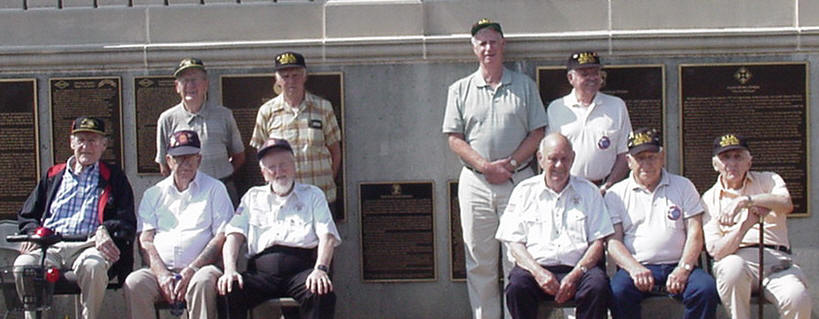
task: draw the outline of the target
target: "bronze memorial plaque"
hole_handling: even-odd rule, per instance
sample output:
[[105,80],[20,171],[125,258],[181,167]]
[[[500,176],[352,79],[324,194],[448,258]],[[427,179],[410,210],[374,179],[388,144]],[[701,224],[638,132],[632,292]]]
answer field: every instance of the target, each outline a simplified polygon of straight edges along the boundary
[[433,182],[379,182],[377,183],[360,183],[360,192],[362,265],[362,276],[364,281],[372,282],[395,281],[436,281],[434,228],[433,215]]
[[451,280],[456,281],[466,281],[465,251],[461,222],[460,217],[460,210],[458,198],[458,181],[448,181],[449,208],[450,228],[450,270]]
[[146,76],[134,78],[134,91],[136,122],[135,128],[136,132],[137,174],[160,174],[159,166],[155,161],[157,147],[157,121],[161,113],[180,102],[180,96],[176,93],[174,76]]
[[794,211],[789,216],[809,217],[809,208],[808,135],[808,64],[804,62],[786,62],[782,63],[749,63],[694,65],[680,65],[681,135],[683,148],[682,161],[683,174],[691,180],[700,192],[706,192],[716,181],[717,174],[711,162],[714,138],[726,133],[735,133],[746,137],[753,156],[752,170],[776,172],[784,178],[793,201]]
[[[248,145],[255,125],[256,116],[261,105],[279,94],[273,89],[275,81],[273,74],[257,74],[255,75],[225,75],[220,78],[220,85],[222,92],[222,104],[232,110],[244,142],[247,161],[238,172],[234,179],[239,193],[243,194],[250,187],[264,183],[257,163],[256,149]],[[326,99],[332,103],[342,134],[342,163],[340,172],[336,178],[337,190],[337,200],[331,207],[335,221],[345,220],[344,205],[344,168],[343,161],[344,156],[343,95],[343,77],[341,72],[331,72],[327,73],[310,73],[306,85],[306,90]]]
[[[664,129],[665,106],[665,70],[663,65],[608,65],[603,68],[603,85],[601,92],[621,98],[626,104],[633,128],[648,127]],[[572,88],[567,79],[565,67],[537,67],[537,81],[542,101],[546,108],[554,100],[570,93]]]
[[53,78],[49,80],[49,85],[52,128],[52,146],[54,162],[59,163],[65,162],[73,153],[70,147],[70,142],[69,138],[73,121],[80,116],[92,116],[102,119],[105,123],[106,132],[109,137],[108,147],[102,156],[103,160],[123,167],[123,157],[121,123],[122,114],[121,91],[121,81],[119,77],[80,77],[76,78]]
[[20,210],[28,195],[38,182],[40,169],[39,162],[39,141],[37,111],[37,90],[36,79],[0,79],[0,134],[3,138],[3,143],[0,143],[0,219],[16,219],[16,212]]

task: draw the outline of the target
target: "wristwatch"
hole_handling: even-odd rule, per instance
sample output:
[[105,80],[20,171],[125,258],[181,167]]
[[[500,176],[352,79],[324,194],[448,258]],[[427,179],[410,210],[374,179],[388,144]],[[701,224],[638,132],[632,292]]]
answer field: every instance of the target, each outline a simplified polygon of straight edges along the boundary
[[314,268],[320,270],[326,273],[330,270],[329,269],[328,266],[321,264],[319,264]]
[[683,262],[684,263],[680,263],[680,267],[681,267],[685,270],[689,272],[691,272],[693,269],[694,268],[693,265]]
[[510,161],[510,163],[513,167],[514,168],[516,169],[517,168],[519,163],[513,158]]

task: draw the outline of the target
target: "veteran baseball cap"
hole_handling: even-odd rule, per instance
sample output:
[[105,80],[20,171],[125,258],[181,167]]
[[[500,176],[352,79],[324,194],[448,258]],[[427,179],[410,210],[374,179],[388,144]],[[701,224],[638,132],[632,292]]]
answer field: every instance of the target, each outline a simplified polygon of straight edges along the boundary
[[640,128],[629,134],[627,145],[629,149],[628,154],[635,155],[645,151],[655,152],[659,152],[662,146],[661,134],[657,129],[647,128]]
[[279,148],[284,149],[288,151],[292,154],[293,150],[290,144],[287,140],[278,138],[271,138],[267,140],[257,152],[257,158],[260,159],[267,153],[275,148]]
[[500,24],[492,21],[487,18],[482,18],[472,25],[471,31],[471,35],[473,36],[482,29],[486,28],[490,28],[494,30],[503,35],[503,32]]
[[567,66],[568,70],[589,67],[602,67],[601,60],[596,52],[588,51],[584,51],[582,52],[575,52],[571,54],[567,62]]
[[104,122],[101,119],[93,117],[81,116],[74,120],[72,124],[71,134],[82,132],[87,132],[96,133],[104,136],[106,135]]
[[297,67],[306,68],[305,60],[303,55],[292,51],[288,51],[280,54],[275,57],[275,65],[274,69],[278,70]]
[[167,154],[171,156],[178,156],[194,154],[200,154],[201,144],[198,135],[195,131],[189,130],[181,130],[173,133],[168,146]]
[[717,155],[721,153],[729,150],[738,149],[744,149],[750,151],[747,141],[744,137],[731,133],[716,137],[713,144],[714,148],[713,151],[713,155]]
[[173,73],[174,77],[178,77],[181,72],[185,70],[194,68],[202,70],[204,72],[206,72],[204,65],[201,59],[189,57],[190,58],[185,58],[181,60],[179,64]]

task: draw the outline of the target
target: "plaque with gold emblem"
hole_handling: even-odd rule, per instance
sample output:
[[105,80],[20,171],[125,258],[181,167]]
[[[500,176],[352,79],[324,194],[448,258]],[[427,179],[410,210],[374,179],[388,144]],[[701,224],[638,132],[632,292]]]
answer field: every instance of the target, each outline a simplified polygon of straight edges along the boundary
[[[787,216],[800,217],[809,216],[809,159],[808,92],[808,62],[782,62],[774,63],[684,64],[679,66],[682,161],[683,174],[691,180],[702,193],[715,183],[717,175],[711,163],[713,140],[727,133],[737,133],[745,138],[753,156],[752,171],[774,171],[786,181],[795,209]],[[720,143],[730,144],[739,142],[726,137]]]
[[366,282],[425,281],[433,281],[437,279],[435,249],[433,207],[433,182],[376,182],[359,184],[361,226],[362,278]]
[[36,79],[0,79],[0,134],[3,138],[3,143],[0,143],[0,219],[16,219],[16,212],[20,209],[31,191],[36,185],[40,175],[39,154],[39,136],[37,112],[37,87]]
[[176,93],[174,76],[145,76],[134,78],[134,91],[135,118],[137,165],[137,174],[160,174],[159,166],[155,161],[156,149],[156,143],[157,121],[161,113],[180,102],[180,96]]
[[53,78],[49,79],[52,137],[52,149],[54,163],[63,163],[73,154],[69,141],[72,123],[78,116],[87,116],[99,118],[105,122],[106,132],[109,138],[108,147],[102,155],[102,160],[123,167],[122,128],[122,116],[121,81],[120,77],[76,77],[72,78]]

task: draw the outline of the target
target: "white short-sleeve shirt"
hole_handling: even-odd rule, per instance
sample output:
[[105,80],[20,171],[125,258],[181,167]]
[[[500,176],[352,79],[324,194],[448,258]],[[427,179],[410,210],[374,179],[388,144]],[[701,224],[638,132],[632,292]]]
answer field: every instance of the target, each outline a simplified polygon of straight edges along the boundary
[[244,235],[248,244],[248,254],[252,256],[271,246],[277,245],[310,249],[318,246],[320,235],[331,234],[335,239],[335,247],[342,242],[331,214],[324,193],[320,188],[307,184],[295,183],[293,191],[285,197],[281,197],[273,193],[269,184],[253,187],[243,196],[235,215],[225,227],[225,234],[240,233]]
[[226,189],[222,182],[202,172],[198,171],[187,189],[181,192],[175,187],[172,175],[146,190],[140,203],[138,213],[138,232],[155,230],[154,244],[162,260],[169,269],[180,269],[192,263],[214,236],[223,230],[224,226],[233,214],[233,206]]
[[576,97],[574,89],[567,95],[552,101],[547,109],[548,125],[547,129],[548,133],[559,132],[570,140],[576,155],[574,163],[571,169],[571,174],[591,180],[600,180],[606,178],[611,172],[617,155],[627,152],[627,139],[632,130],[628,112],[625,103],[617,97],[598,92],[589,107],[583,107]]
[[613,228],[602,197],[597,187],[589,182],[572,176],[562,192],[556,193],[546,186],[543,173],[524,180],[514,189],[504,213],[501,217],[496,239],[506,242],[523,243],[536,262],[544,266],[564,265],[575,266],[584,255],[590,243],[613,233]]
[[622,223],[624,234],[623,243],[635,259],[642,264],[671,264],[679,262],[683,252],[687,236],[686,227],[686,219],[702,214],[704,210],[698,193],[692,182],[686,178],[678,175],[671,174],[663,169],[661,179],[656,188],[651,192],[636,182],[633,175],[614,185],[606,193],[605,198],[609,213],[612,219],[612,224]]

